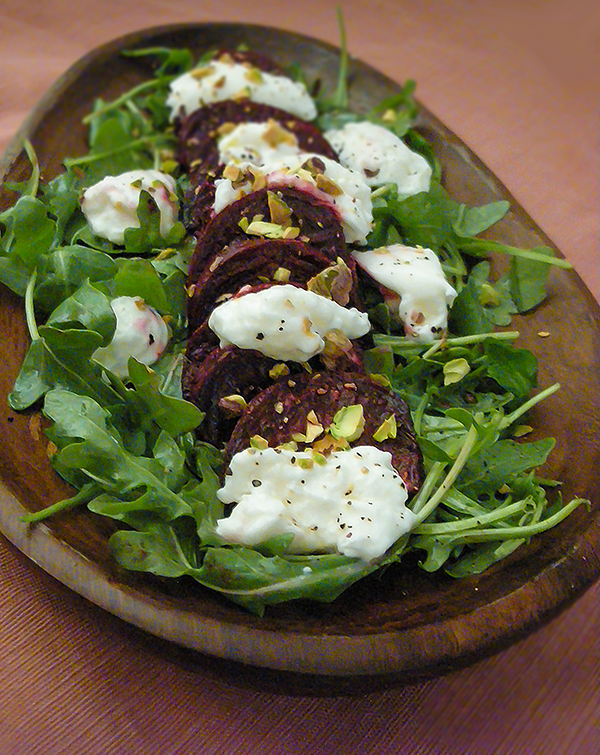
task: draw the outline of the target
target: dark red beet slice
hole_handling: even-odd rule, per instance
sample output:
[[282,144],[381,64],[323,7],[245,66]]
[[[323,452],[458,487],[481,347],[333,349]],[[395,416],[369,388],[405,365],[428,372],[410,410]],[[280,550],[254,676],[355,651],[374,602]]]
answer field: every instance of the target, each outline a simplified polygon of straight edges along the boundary
[[[347,251],[342,227],[337,212],[332,206],[309,191],[290,186],[280,186],[273,190],[292,211],[290,221],[292,226],[301,228],[299,239],[322,252],[334,264],[339,256],[344,260],[351,270],[355,270],[354,260]],[[265,221],[270,221],[270,213],[267,187],[245,196],[228,206],[208,221],[198,236],[197,245],[191,260],[188,279],[189,283],[195,283],[203,271],[222,250],[237,240],[251,238],[242,229],[239,224],[242,219],[246,219],[249,223],[257,216],[261,216]],[[196,201],[201,213],[206,214],[205,198],[199,196]]]
[[[246,409],[236,425],[227,447],[226,455],[227,461],[236,453],[248,447],[252,436],[259,435],[266,439],[272,447],[290,441],[294,434],[306,432],[308,412],[313,411],[322,426],[327,429],[338,409],[355,404],[362,404],[364,412],[365,424],[363,434],[351,445],[373,445],[391,453],[394,466],[403,478],[410,493],[414,493],[420,486],[424,478],[422,456],[416,440],[409,409],[405,402],[397,395],[367,375],[354,372],[324,372],[306,376],[292,376],[259,393]],[[397,438],[378,441],[373,440],[373,435],[380,426],[383,420],[392,414],[396,417]]]
[[192,183],[199,182],[197,176],[216,171],[219,166],[218,139],[220,129],[226,124],[236,124],[251,122],[261,123],[272,120],[296,136],[301,151],[314,153],[337,160],[337,155],[329,143],[312,123],[303,120],[283,110],[264,104],[246,100],[227,100],[203,106],[176,123],[176,131],[178,139],[177,158],[187,172],[191,174]]
[[[188,319],[190,332],[194,330],[202,321],[208,317],[215,304],[233,294],[245,285],[256,286],[267,281],[273,281],[276,274],[287,275],[282,281],[305,287],[306,283],[317,274],[331,265],[332,261],[323,252],[297,240],[253,238],[238,240],[222,250],[204,270],[197,281],[189,286]],[[354,292],[351,300],[356,307],[357,298]]]

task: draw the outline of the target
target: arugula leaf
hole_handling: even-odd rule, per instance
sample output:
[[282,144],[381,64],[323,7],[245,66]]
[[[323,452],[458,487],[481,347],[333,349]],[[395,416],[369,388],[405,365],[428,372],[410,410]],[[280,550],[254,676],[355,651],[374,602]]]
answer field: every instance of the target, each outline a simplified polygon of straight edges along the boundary
[[471,335],[489,332],[493,328],[489,316],[481,302],[475,281],[470,277],[466,284],[458,294],[450,311],[449,320],[449,328],[457,335]]
[[538,467],[544,464],[555,443],[554,438],[546,438],[539,441],[528,443],[519,443],[509,439],[498,440],[494,446],[471,458],[467,463],[457,483],[460,489],[468,495],[476,498],[484,494],[491,495],[522,472]]
[[101,346],[107,346],[115,332],[116,318],[111,306],[109,296],[87,281],[69,297],[60,303],[51,314],[47,321],[47,325],[63,329],[67,329],[77,323],[90,331],[94,331],[102,336]]
[[42,281],[35,287],[35,306],[46,312],[50,312],[71,296],[87,281],[93,282],[113,278],[117,272],[118,267],[110,256],[102,252],[78,245],[60,247],[49,254],[40,265],[38,278]]
[[453,229],[458,236],[465,238],[476,236],[489,228],[504,217],[508,211],[510,206],[506,200],[502,200],[479,207],[468,208],[464,205],[460,205],[458,216],[453,224]]
[[134,387],[136,396],[140,399],[142,405],[141,410],[151,416],[158,426],[173,436],[192,431],[201,423],[204,417],[204,413],[194,405],[187,401],[165,395],[160,392],[160,380],[158,375],[148,367],[131,357],[128,364],[129,376]]
[[33,340],[8,399],[10,407],[19,411],[30,407],[52,389],[58,387],[91,397],[106,405],[110,405],[115,400],[115,394],[102,378],[102,368],[91,359],[93,353],[102,343],[101,335],[93,331],[78,329],[61,330],[51,326],[42,326],[40,330],[40,338]]
[[537,385],[538,367],[537,359],[532,352],[526,349],[516,348],[496,339],[489,339],[483,345],[483,349],[488,361],[487,366],[487,374],[506,390],[510,392],[518,399],[526,399]]
[[[513,257],[508,277],[511,296],[520,313],[528,312],[544,301],[546,294],[546,287],[550,271],[550,265],[534,260],[518,257]],[[538,247],[538,252],[552,258],[553,254],[552,250],[547,247]]]
[[299,556],[295,557],[265,556],[256,550],[248,548],[210,548],[206,553],[199,574],[192,575],[202,584],[224,594],[231,600],[262,616],[266,606],[300,598],[326,602],[331,602],[353,583],[379,568],[379,563],[366,564],[362,561],[335,554],[318,556]]
[[185,229],[182,223],[177,222],[164,238],[161,233],[160,226],[160,211],[154,199],[148,191],[141,190],[137,211],[137,216],[140,224],[139,228],[131,227],[126,229],[124,234],[125,252],[132,254],[144,255],[156,248],[161,248],[179,243],[185,235]]
[[54,239],[55,223],[48,215],[48,208],[38,199],[26,195],[19,198],[14,206],[0,215],[0,222],[6,224],[10,217],[9,231],[2,238],[2,252],[6,255],[23,263],[31,270],[35,267],[41,256],[47,253]]
[[[76,469],[107,492],[89,504],[90,510],[125,522],[131,512],[147,511],[166,520],[193,514],[191,504],[178,494],[182,481],[188,484],[192,476],[183,472],[183,456],[180,451],[181,467],[173,469],[174,440],[163,434],[158,439],[151,458],[135,456],[125,449],[117,431],[109,424],[110,413],[91,398],[55,388],[46,394],[43,413],[55,423],[52,435],[54,442],[63,440],[60,449],[52,460],[59,472],[63,469]],[[165,445],[170,452],[165,454]]]

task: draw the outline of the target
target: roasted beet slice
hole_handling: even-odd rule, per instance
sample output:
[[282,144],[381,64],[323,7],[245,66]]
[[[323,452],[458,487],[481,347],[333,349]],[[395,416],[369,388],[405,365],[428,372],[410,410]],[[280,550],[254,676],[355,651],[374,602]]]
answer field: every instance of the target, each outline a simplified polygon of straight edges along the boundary
[[[306,376],[292,376],[261,392],[248,406],[237,423],[227,447],[226,456],[228,460],[236,453],[248,447],[253,436],[260,435],[273,447],[291,440],[294,434],[306,433],[309,412],[314,412],[319,423],[326,429],[339,409],[356,404],[363,405],[365,425],[361,436],[351,445],[374,445],[392,454],[393,465],[403,478],[411,494],[418,490],[424,478],[422,456],[416,440],[409,409],[405,402],[397,395],[367,375],[353,372],[324,372]],[[372,436],[391,413],[396,418],[397,437],[375,442]]]
[[[192,334],[188,340],[182,375],[182,389],[184,397],[204,411],[206,416],[198,431],[198,436],[202,439],[220,445],[227,441],[242,411],[240,405],[227,399],[233,395],[239,395],[248,403],[261,391],[277,382],[282,376],[287,379],[287,374],[301,376],[306,374],[303,366],[294,362],[288,362],[284,365],[282,361],[267,357],[257,350],[243,350],[231,345],[220,347],[218,337],[211,331],[206,320]],[[310,369],[320,370],[325,366],[342,371],[362,371],[362,352],[357,344],[348,342],[346,350],[324,353],[313,358],[310,363]],[[269,283],[248,289],[248,293],[265,288]]]
[[[341,256],[351,270],[355,270],[354,260],[347,251],[342,227],[337,213],[333,207],[309,191],[290,186],[279,186],[274,190],[277,195],[290,209],[292,213],[290,219],[291,225],[300,229],[299,239],[320,251],[333,263]],[[250,224],[257,215],[269,222],[270,216],[268,188],[263,188],[239,199],[211,218],[200,233],[190,265],[188,281],[195,284],[205,268],[228,246],[237,240],[250,238],[240,226],[240,221],[247,220]],[[198,196],[197,201],[200,212],[206,214],[204,197]]]
[[239,417],[235,410],[235,403],[226,398],[233,395],[243,396],[246,401],[250,400],[260,391],[273,382],[269,372],[277,362],[257,352],[250,350],[242,350],[232,346],[221,348],[217,346],[201,363],[186,360],[182,377],[183,395],[204,411],[206,416],[196,432],[198,437],[219,447],[226,443]]
[[192,182],[196,182],[194,176],[216,171],[219,166],[218,137],[220,130],[227,124],[239,124],[249,122],[263,123],[272,120],[295,136],[302,151],[319,154],[337,160],[337,155],[329,143],[312,123],[302,120],[283,110],[264,104],[246,100],[227,100],[207,105],[195,111],[176,123],[176,132],[178,139],[177,158],[187,172],[191,174]]
[[[323,252],[297,240],[253,238],[246,240],[241,239],[222,250],[204,270],[197,281],[189,286],[188,315],[189,328],[192,332],[201,322],[209,316],[210,312],[218,302],[234,294],[244,286],[257,286],[264,282],[276,280],[299,285],[304,287],[309,280],[332,264],[331,260]],[[351,300],[356,307],[357,297],[353,291]]]

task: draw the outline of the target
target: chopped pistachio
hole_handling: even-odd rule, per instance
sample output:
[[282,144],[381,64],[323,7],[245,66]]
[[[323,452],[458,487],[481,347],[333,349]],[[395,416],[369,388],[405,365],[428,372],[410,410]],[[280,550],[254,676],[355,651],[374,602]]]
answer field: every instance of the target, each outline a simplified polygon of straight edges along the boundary
[[458,382],[470,372],[470,366],[467,360],[461,357],[450,361],[445,364],[443,368],[444,380],[444,385],[450,385]]
[[244,230],[246,234],[263,236],[274,239],[283,238],[285,230],[281,225],[262,221],[252,221]]
[[397,425],[395,416],[393,413],[385,419],[373,434],[373,439],[379,442],[389,439],[393,439],[397,437]]
[[333,300],[344,307],[349,301],[349,296],[352,286],[352,273],[343,259],[338,257],[335,264],[328,267],[316,275],[307,282],[307,289],[312,292]]
[[173,174],[178,167],[178,163],[173,159],[166,159],[161,162],[160,169],[163,173]]
[[326,368],[331,370],[335,369],[337,361],[352,350],[352,344],[350,340],[340,329],[332,329],[325,334],[323,338],[324,342],[324,347],[320,355],[322,361]]
[[328,453],[343,450],[347,450],[349,447],[349,442],[344,438],[334,438],[329,432],[325,432],[323,436],[316,440],[312,446],[311,451],[313,454]]
[[386,388],[391,388],[391,381],[386,375],[378,373],[370,373],[369,376],[372,380]]
[[277,449],[284,450],[295,451],[299,450],[296,442],[292,440],[289,441],[284,443],[277,446]]
[[243,170],[239,167],[232,163],[230,163],[224,168],[222,176],[233,183],[240,181],[245,175]]
[[328,430],[334,438],[343,438],[349,442],[356,441],[362,434],[365,426],[364,411],[362,404],[354,404],[349,406],[343,407],[336,413]]
[[292,210],[278,194],[272,191],[267,191],[267,198],[271,221],[281,225],[289,225],[292,213]]
[[244,76],[246,80],[253,84],[261,84],[263,80],[262,72],[256,67],[251,67],[245,72]]
[[275,271],[273,275],[273,280],[279,282],[288,282],[290,278],[291,273],[289,269],[282,267],[278,267]]
[[227,396],[226,396],[221,399],[230,402],[235,403],[239,405],[244,409],[247,405],[247,401],[242,395],[238,394],[232,394]]
[[230,133],[236,128],[236,124],[230,121],[229,121],[220,125],[217,129],[216,134],[220,137],[224,137]]
[[316,184],[317,188],[326,193],[332,196],[340,196],[343,192],[342,190],[336,182],[322,174],[318,174],[316,177]]
[[268,441],[260,435],[255,435],[250,438],[250,447],[259,450],[265,450],[268,446]]
[[289,144],[293,146],[297,144],[297,140],[293,133],[282,127],[274,119],[269,119],[268,125],[263,134],[263,138],[270,146],[274,148],[283,143]]
[[498,293],[493,286],[485,282],[481,287],[480,294],[479,298],[482,306],[496,306],[500,303],[500,298]]
[[290,373],[289,366],[281,362],[274,365],[269,371],[269,377],[274,380],[275,380]]
[[244,87],[232,95],[230,99],[235,101],[250,98],[251,92],[249,87]]
[[528,425],[519,425],[513,433],[513,437],[522,437],[532,432],[533,428]]
[[193,69],[190,74],[195,80],[200,80],[209,75],[213,73],[213,68],[209,66]]
[[247,403],[243,396],[236,394],[231,394],[231,395],[219,398],[218,405],[227,415],[229,415],[233,417],[241,415],[247,406]]
[[321,158],[315,156],[308,159],[301,165],[302,169],[310,173],[312,177],[316,177],[323,174],[325,170],[325,164]]
[[313,410],[311,409],[307,415],[307,425],[305,434],[297,433],[292,436],[294,440],[299,441],[297,442],[311,443],[324,432],[324,428],[319,421],[317,416]]
[[304,458],[304,457],[298,459],[298,466],[303,469],[311,469],[314,465],[314,460],[311,458]]

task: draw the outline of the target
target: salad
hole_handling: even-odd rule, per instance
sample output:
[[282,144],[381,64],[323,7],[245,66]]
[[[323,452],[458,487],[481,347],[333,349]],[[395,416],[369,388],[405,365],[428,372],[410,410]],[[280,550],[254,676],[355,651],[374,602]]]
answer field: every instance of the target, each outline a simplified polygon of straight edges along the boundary
[[[309,281],[327,322],[334,304],[343,308],[337,339],[315,332],[332,363],[311,364],[314,355],[262,355],[275,362],[271,381],[295,393],[286,369],[312,398],[302,417],[315,416],[287,437],[265,438],[247,418],[260,394],[247,397],[230,391],[203,404],[185,383],[196,332],[206,313],[189,283],[193,271],[196,287],[206,266],[197,250],[203,227],[213,222],[215,185],[220,180],[221,217],[232,217],[224,208],[255,201],[246,184],[265,179],[265,191],[284,169],[286,188],[302,179],[335,198],[345,179],[324,169],[332,157],[303,147],[302,154],[323,155],[297,167],[294,154],[267,154],[259,170],[247,168],[254,136],[245,134],[242,146],[230,143],[222,174],[205,179],[181,135],[199,108],[188,82],[210,85],[211,61],[229,65],[211,49],[199,62],[187,50],[158,48],[125,53],[155,59],[155,77],[110,102],[99,100],[84,120],[89,127],[89,152],[64,160],[65,171],[52,181],[42,182],[33,147],[25,145],[31,164],[31,178],[15,186],[15,204],[0,215],[0,281],[23,297],[31,344],[8,401],[14,410],[43,409],[53,468],[77,490],[72,497],[25,518],[32,523],[80,505],[117,523],[109,545],[120,566],[166,578],[189,577],[260,615],[268,605],[299,598],[330,602],[354,582],[415,552],[423,569],[463,577],[479,573],[535,536],[559,523],[584,501],[561,502],[556,482],[538,475],[555,442],[550,438],[527,442],[529,410],[560,388],[556,385],[536,393],[538,367],[535,355],[517,345],[510,318],[541,304],[551,267],[568,265],[546,248],[518,250],[480,236],[509,211],[506,201],[470,208],[447,195],[439,162],[415,126],[414,82],[366,114],[349,111],[345,55],[342,51],[338,89],[324,96],[296,70],[288,78],[302,107],[295,120],[313,125],[350,172],[357,187],[348,211],[338,203],[329,236],[310,259],[332,254]],[[315,537],[309,525],[303,535],[266,526],[245,542],[243,535],[257,521],[239,503],[266,481],[274,498],[288,475],[280,470],[271,475],[275,455],[322,476],[332,460],[354,479],[363,467],[354,454],[374,455],[373,464],[389,463],[392,452],[380,459],[381,445],[393,444],[402,432],[414,440],[418,483],[410,485],[393,464],[386,469],[385,487],[373,503],[363,498],[354,517],[318,526],[336,531],[359,525],[367,505],[393,499],[397,508],[382,515],[379,527],[393,538],[373,549],[350,549]],[[256,259],[275,243],[304,244],[286,213],[292,201],[287,193],[283,202],[270,198],[269,217],[235,222],[237,235],[252,241]],[[345,401],[325,422],[317,404],[319,374],[329,371],[347,384],[370,385],[366,393],[406,409],[362,410],[360,400]],[[368,328],[344,331],[342,322],[352,306],[338,303],[336,286],[357,299],[356,322],[368,320]],[[253,86],[269,72],[252,65],[242,98],[239,86],[227,97],[252,101]],[[418,269],[426,256],[423,282],[412,289],[394,268]],[[403,170],[378,164],[377,131]],[[509,264],[498,277],[492,273],[490,253],[504,254]],[[291,270],[279,264],[271,288],[284,290]],[[299,502],[308,506],[323,482],[314,476],[310,493]],[[383,280],[370,275],[383,257],[389,262]],[[219,350],[234,344],[230,331],[218,333]],[[249,477],[243,467],[260,459],[260,477]],[[235,433],[240,450],[228,455],[226,444]],[[364,196],[367,209],[354,217],[351,211]],[[220,306],[245,299],[228,293]],[[290,142],[279,133],[274,146]],[[225,74],[217,70],[212,89]],[[215,404],[229,419],[215,416]],[[414,305],[423,289],[427,300]]]

